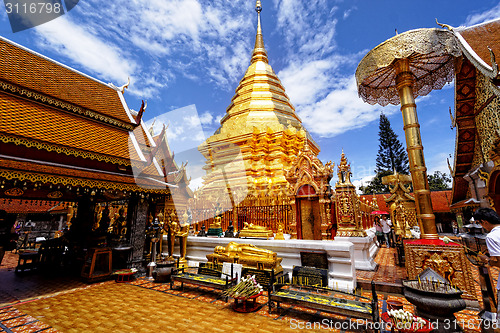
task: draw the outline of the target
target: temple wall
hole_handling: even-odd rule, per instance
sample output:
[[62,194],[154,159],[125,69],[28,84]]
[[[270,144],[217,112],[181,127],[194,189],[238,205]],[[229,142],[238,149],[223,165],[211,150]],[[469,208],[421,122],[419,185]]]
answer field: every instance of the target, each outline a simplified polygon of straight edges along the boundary
[[[498,98],[495,98],[485,107],[478,113],[475,119],[476,123],[476,128],[479,135],[479,140],[475,142],[479,144],[479,149],[476,148],[472,168],[479,166],[481,163],[485,163],[490,160],[490,152],[494,147],[495,140],[498,138],[497,134],[497,130],[500,130],[500,116],[498,112],[500,109],[500,103]],[[494,93],[493,92],[490,87],[490,80],[478,71],[476,78],[476,102],[474,107],[476,111],[481,108]]]
[[[283,258],[282,265],[285,272],[291,273],[293,266],[301,266],[300,252],[303,251],[325,252],[327,254],[329,271],[329,287],[344,290],[351,291],[356,288],[356,275],[354,245],[350,242],[344,241],[323,241],[301,240],[274,240],[226,238],[188,237],[187,244],[187,253],[186,258],[193,264],[207,261],[206,255],[214,252],[215,246],[226,246],[230,241],[242,244],[251,244],[277,253],[278,257]],[[164,235],[163,240],[164,244],[163,248],[166,249],[167,239]],[[175,254],[179,253],[178,243],[176,245]]]

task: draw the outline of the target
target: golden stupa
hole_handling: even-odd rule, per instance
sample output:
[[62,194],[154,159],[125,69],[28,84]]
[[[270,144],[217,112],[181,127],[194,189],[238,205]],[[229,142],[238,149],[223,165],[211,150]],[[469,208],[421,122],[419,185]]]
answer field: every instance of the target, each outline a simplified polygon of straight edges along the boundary
[[[202,186],[195,194],[195,209],[211,208],[214,202],[221,203],[225,210],[232,210],[233,214],[225,214],[222,220],[236,221],[236,228],[241,229],[244,222],[265,226],[277,232],[278,223],[283,223],[287,232],[300,238],[320,239],[326,235],[325,231],[331,216],[328,206],[330,195],[329,181],[333,174],[333,167],[330,162],[325,165],[317,158],[320,148],[306,130],[289,99],[281,82],[269,64],[263,38],[260,15],[262,8],[259,0],[256,5],[257,17],[257,33],[250,65],[239,84],[218,130],[197,148],[206,158],[205,169],[207,173]],[[280,209],[266,209],[267,217],[250,209],[232,209],[238,207],[256,207],[266,207],[279,206],[287,211],[273,219],[272,215]],[[301,193],[316,203],[307,203],[307,212],[296,211],[297,197]],[[296,231],[302,212],[312,224],[305,233]],[[307,191],[300,192],[301,187],[308,185]]]

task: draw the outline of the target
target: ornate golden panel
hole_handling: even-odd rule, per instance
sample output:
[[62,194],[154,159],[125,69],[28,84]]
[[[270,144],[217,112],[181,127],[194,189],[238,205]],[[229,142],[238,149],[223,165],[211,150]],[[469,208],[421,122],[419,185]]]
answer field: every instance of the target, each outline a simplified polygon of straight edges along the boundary
[[408,279],[417,279],[418,274],[427,268],[431,268],[441,275],[464,292],[463,297],[474,300],[477,298],[470,265],[471,265],[467,258],[463,247],[456,244],[446,244],[440,240],[427,240],[422,239],[413,241],[404,241],[405,257],[405,263]]

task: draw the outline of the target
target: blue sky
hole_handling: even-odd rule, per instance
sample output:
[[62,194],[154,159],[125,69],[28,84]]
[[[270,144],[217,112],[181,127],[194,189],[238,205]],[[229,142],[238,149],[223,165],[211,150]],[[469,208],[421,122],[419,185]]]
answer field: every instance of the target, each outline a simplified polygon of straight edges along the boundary
[[[124,96],[130,108],[139,110],[142,98],[148,101],[148,106],[143,119],[150,121],[156,117],[170,124],[167,132],[170,144],[179,164],[190,154],[181,154],[194,148],[216,130],[240,80],[249,64],[255,38],[256,25],[255,0],[149,0],[109,1],[81,0],[73,10],[54,20],[34,28],[12,34],[6,13],[0,8],[0,35],[101,80],[121,86],[131,77],[131,83]],[[373,176],[378,145],[378,121],[381,110],[387,115],[393,128],[404,145],[402,117],[397,106],[383,107],[365,104],[357,95],[354,74],[359,61],[371,49],[394,35],[411,29],[437,27],[435,20],[455,27],[480,23],[500,16],[500,5],[497,0],[410,1],[362,0],[331,1],[325,0],[262,0],[262,21],[265,44],[271,65],[283,84],[304,125],[321,147],[320,159],[324,162],[331,160],[337,165],[343,148],[351,165],[354,179],[358,181]],[[436,170],[448,172],[446,160],[454,152],[455,130],[450,129],[449,107],[453,107],[453,83],[416,100],[427,166],[430,173]]]

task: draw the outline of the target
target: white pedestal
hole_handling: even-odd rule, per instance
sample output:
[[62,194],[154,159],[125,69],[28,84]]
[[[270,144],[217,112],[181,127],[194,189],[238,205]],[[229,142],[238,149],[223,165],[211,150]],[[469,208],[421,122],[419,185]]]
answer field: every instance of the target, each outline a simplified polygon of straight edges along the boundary
[[[213,253],[216,246],[225,246],[232,241],[244,244],[252,244],[256,246],[276,252],[278,257],[283,258],[282,265],[285,272],[291,273],[294,266],[301,266],[300,251],[324,251],[327,255],[330,287],[351,292],[356,288],[355,248],[352,242],[336,240],[330,241],[298,240],[294,239],[286,240],[270,240],[243,238],[219,238],[193,237],[189,236],[187,242],[187,250],[186,259],[196,262],[207,262],[206,255]],[[163,250],[167,248],[167,238],[164,236]],[[176,244],[175,253],[179,253],[178,244]]]
[[377,264],[374,260],[379,248],[377,246],[374,241],[375,235],[374,227],[370,229],[366,230],[367,236],[365,237],[335,237],[335,241],[345,241],[353,243],[354,245],[355,268],[361,270],[367,270],[371,271],[376,270]]

